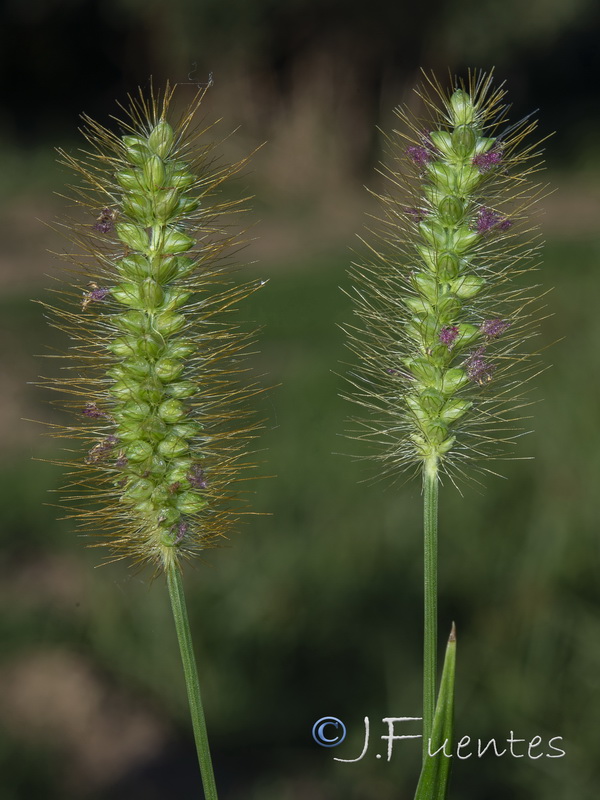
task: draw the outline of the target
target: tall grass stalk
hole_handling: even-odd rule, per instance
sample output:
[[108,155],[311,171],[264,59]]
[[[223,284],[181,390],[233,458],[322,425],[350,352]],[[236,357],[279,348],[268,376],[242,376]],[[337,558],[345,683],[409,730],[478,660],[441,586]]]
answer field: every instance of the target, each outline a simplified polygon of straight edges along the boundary
[[528,385],[539,369],[533,342],[541,316],[539,288],[531,282],[530,274],[539,264],[540,238],[530,213],[545,188],[534,179],[541,165],[539,142],[529,140],[537,124],[529,117],[509,124],[504,86],[494,86],[491,74],[474,72],[465,81],[454,79],[448,91],[432,76],[426,75],[424,84],[417,92],[423,110],[420,117],[403,107],[395,111],[402,126],[387,140],[392,156],[384,172],[392,189],[377,195],[383,214],[363,241],[367,254],[353,269],[355,309],[360,321],[348,330],[350,344],[361,365],[353,375],[351,399],[367,409],[354,434],[374,445],[380,475],[421,474],[424,510],[424,600],[423,757],[426,761],[436,705],[438,487],[444,476],[456,485],[478,472],[491,472],[489,458],[518,457],[516,441],[527,429]]
[[424,465],[423,472],[424,541],[424,621],[423,716],[423,748],[424,756],[431,735],[436,702],[437,650],[437,563],[438,545],[437,541],[438,531],[438,471],[437,462],[429,461]]
[[69,475],[62,500],[83,531],[111,549],[111,560],[129,558],[166,576],[181,653],[205,794],[210,800],[217,797],[182,581],[182,563],[219,544],[238,518],[241,483],[249,466],[248,445],[257,425],[247,419],[245,400],[258,388],[244,384],[243,354],[253,335],[227,321],[227,314],[262,282],[237,285],[229,275],[228,251],[239,242],[230,215],[243,211],[244,202],[222,199],[221,184],[239,172],[246,162],[223,164],[197,119],[205,88],[177,115],[173,86],[160,93],[140,91],[117,121],[118,134],[84,116],[86,146],[75,156],[60,151],[61,162],[73,170],[78,181],[70,188],[78,219],[60,224],[73,246],[67,256],[71,272],[46,307],[51,323],[70,338],[69,349],[59,356],[62,376],[43,379],[44,385],[61,394],[61,404],[71,414],[71,423],[51,426],[51,434],[71,440],[62,463]]

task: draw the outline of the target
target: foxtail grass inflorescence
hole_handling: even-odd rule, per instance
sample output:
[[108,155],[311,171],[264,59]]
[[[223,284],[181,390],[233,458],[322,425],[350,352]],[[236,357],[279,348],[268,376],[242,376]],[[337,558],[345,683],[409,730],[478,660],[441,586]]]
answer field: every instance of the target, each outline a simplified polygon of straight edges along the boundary
[[55,304],[45,304],[53,325],[69,335],[71,348],[60,357],[65,376],[43,381],[50,389],[59,391],[74,422],[53,429],[53,434],[83,442],[79,452],[71,450],[68,458],[69,480],[63,500],[86,533],[102,537],[116,558],[127,557],[166,573],[180,643],[207,797],[216,797],[181,581],[180,562],[220,542],[236,517],[231,501],[239,495],[248,443],[256,426],[247,419],[244,402],[257,388],[241,384],[242,357],[253,335],[226,321],[226,314],[262,282],[235,285],[227,275],[227,253],[239,236],[229,229],[231,213],[244,210],[243,201],[228,201],[219,194],[220,185],[245,165],[222,165],[196,119],[206,89],[202,89],[172,125],[174,87],[167,86],[164,92],[132,97],[118,135],[84,116],[87,147],[76,157],[60,151],[61,162],[75,171],[80,183],[70,188],[81,219],[61,226],[76,248],[67,257],[72,266],[70,281],[60,287]]
[[385,171],[392,189],[378,197],[384,212],[372,239],[365,241],[368,256],[353,269],[355,308],[361,322],[349,329],[350,345],[360,360],[360,369],[351,379],[355,391],[350,398],[367,409],[371,416],[359,421],[358,437],[383,447],[375,452],[383,474],[405,470],[423,475],[425,545],[424,754],[431,734],[435,704],[436,648],[437,503],[440,473],[454,480],[468,476],[469,467],[490,471],[484,460],[502,456],[523,432],[521,409],[528,404],[528,384],[539,368],[531,343],[540,320],[539,291],[527,281],[527,273],[537,267],[540,239],[530,211],[545,189],[532,178],[541,165],[539,141],[528,141],[537,124],[528,117],[510,125],[503,86],[494,86],[491,74],[471,73],[466,82],[455,80],[447,92],[433,76],[425,75],[425,84],[417,93],[425,112],[419,118],[403,107],[396,111],[403,128],[388,139],[393,159]]
[[168,87],[162,96],[132,99],[127,120],[118,122],[125,135],[118,135],[86,118],[84,133],[90,149],[77,157],[61,152],[61,160],[84,181],[73,188],[75,202],[85,219],[62,227],[77,248],[66,257],[74,264],[72,283],[58,291],[59,302],[48,306],[52,324],[68,334],[72,345],[62,359],[66,376],[48,381],[49,388],[60,391],[75,422],[56,432],[85,442],[82,457],[66,462],[72,469],[69,495],[64,498],[83,528],[103,537],[115,555],[162,567],[205,550],[227,531],[229,510],[226,503],[243,466],[241,458],[252,426],[244,426],[244,400],[253,389],[241,389],[239,358],[249,336],[225,321],[224,314],[261,283],[229,286],[221,256],[235,241],[235,234],[224,227],[227,215],[242,210],[241,202],[219,199],[216,193],[221,184],[244,165],[221,166],[213,160],[214,145],[204,141],[206,131],[194,129],[194,119],[205,91],[200,92],[174,128],[167,120],[174,89]]
[[486,459],[497,456],[521,434],[515,412],[523,406],[525,385],[537,368],[528,342],[536,333],[538,292],[520,278],[536,266],[541,241],[528,213],[544,188],[530,179],[540,167],[539,142],[525,142],[537,125],[528,118],[510,126],[502,87],[493,87],[491,75],[475,74],[447,94],[434,78],[418,93],[429,115],[417,119],[402,107],[396,112],[404,128],[390,142],[394,160],[387,170],[394,192],[379,196],[385,215],[375,243],[368,242],[372,258],[354,269],[356,307],[363,324],[350,332],[351,345],[362,361],[362,380],[353,398],[375,412],[373,422],[364,422],[363,438],[383,443],[382,472],[421,468],[425,462],[457,477],[472,465],[484,468]]

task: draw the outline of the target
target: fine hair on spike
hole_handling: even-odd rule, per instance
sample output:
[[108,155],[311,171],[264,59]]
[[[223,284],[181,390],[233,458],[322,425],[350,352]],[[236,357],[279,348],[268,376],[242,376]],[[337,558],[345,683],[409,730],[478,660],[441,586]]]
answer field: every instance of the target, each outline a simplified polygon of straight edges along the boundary
[[235,306],[265,282],[240,283],[233,279],[231,253],[242,244],[234,216],[245,211],[245,199],[231,200],[221,194],[220,184],[241,172],[248,160],[224,164],[210,128],[199,123],[200,107],[209,86],[201,86],[186,108],[176,112],[176,86],[137,92],[108,128],[84,115],[85,146],[75,156],[59,150],[60,161],[76,175],[69,197],[76,207],[77,219],[60,222],[57,228],[70,240],[69,271],[51,303],[42,303],[52,324],[71,340],[61,355],[61,376],[41,379],[41,384],[61,394],[60,404],[72,417],[70,424],[50,426],[51,435],[71,440],[62,463],[68,470],[62,501],[83,531],[109,546],[115,559],[124,557],[165,570],[223,540],[240,513],[240,486],[252,464],[247,450],[259,424],[247,412],[247,400],[261,388],[246,380],[244,356],[255,334],[226,318]]
[[509,457],[516,440],[527,431],[524,410],[532,401],[528,394],[531,380],[541,369],[534,342],[543,314],[542,293],[530,276],[539,267],[541,240],[533,216],[536,204],[547,188],[535,178],[542,166],[540,141],[534,136],[536,123],[529,114],[516,123],[509,121],[504,84],[496,84],[491,73],[470,70],[466,78],[450,78],[448,91],[428,72],[417,92],[422,110],[417,115],[404,106],[397,109],[398,129],[386,138],[388,158],[382,172],[388,183],[385,191],[375,195],[382,210],[362,240],[362,251],[351,271],[356,323],[346,327],[350,347],[359,363],[349,378],[348,399],[363,407],[350,435],[373,445],[381,476],[407,469],[412,475],[429,463],[454,479],[468,475],[471,466],[487,472],[486,460]]

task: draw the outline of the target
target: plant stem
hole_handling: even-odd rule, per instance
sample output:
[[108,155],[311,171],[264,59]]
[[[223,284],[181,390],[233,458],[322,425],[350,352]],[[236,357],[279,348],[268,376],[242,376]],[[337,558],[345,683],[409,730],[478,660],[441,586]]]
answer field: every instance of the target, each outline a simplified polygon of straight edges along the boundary
[[205,796],[205,800],[218,800],[210,752],[203,708],[201,699],[199,682],[183,587],[181,572],[177,564],[173,559],[166,567],[167,580],[173,615],[179,643],[196,746]]
[[423,680],[423,762],[427,757],[429,739],[432,733],[436,697],[437,606],[437,538],[438,516],[438,466],[436,457],[425,462],[423,469],[424,533],[424,657]]

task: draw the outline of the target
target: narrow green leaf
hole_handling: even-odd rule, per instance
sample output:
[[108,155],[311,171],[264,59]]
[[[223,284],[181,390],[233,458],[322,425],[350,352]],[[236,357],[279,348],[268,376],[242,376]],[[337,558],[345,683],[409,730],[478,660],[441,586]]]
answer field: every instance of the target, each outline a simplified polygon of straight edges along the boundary
[[414,800],[446,800],[452,761],[454,688],[455,672],[456,640],[455,628],[453,624],[447,646],[438,698],[435,711],[432,734],[428,751],[434,755],[426,757],[421,773]]

